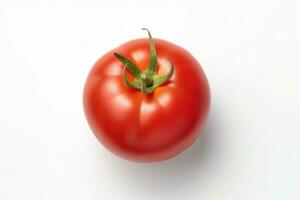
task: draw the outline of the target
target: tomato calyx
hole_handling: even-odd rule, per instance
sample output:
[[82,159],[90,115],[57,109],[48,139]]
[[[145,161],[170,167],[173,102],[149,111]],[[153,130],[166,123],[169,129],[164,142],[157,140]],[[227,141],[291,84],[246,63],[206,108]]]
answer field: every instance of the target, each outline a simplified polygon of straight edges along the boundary
[[[169,80],[172,76],[174,72],[174,68],[172,63],[170,61],[171,67],[170,71],[166,74],[158,76],[157,71],[157,58],[156,51],[154,43],[154,41],[149,30],[145,28],[141,29],[143,30],[147,30],[150,44],[150,62],[148,67],[146,70],[142,72],[133,62],[121,55],[115,52],[114,54],[117,59],[124,64],[123,72],[123,76],[124,80],[126,86],[136,89],[141,90],[143,94],[147,94],[151,93],[158,87],[162,85]],[[132,73],[134,77],[134,81],[130,82],[126,74],[126,69],[127,69]]]

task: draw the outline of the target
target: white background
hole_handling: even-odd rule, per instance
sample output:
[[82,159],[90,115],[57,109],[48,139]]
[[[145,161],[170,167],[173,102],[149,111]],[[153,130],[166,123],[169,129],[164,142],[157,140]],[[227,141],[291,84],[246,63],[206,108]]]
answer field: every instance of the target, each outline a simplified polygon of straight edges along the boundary
[[[64,1],[2,1],[0,3],[0,200],[51,200],[55,199],[92,200],[151,200],[155,199],[172,200],[254,200],[300,200],[300,56],[300,32],[299,23],[300,15],[298,1],[285,0],[170,1],[110,1],[106,2]],[[210,116],[204,133],[192,147],[175,158],[161,163],[149,164],[132,163],[118,158],[107,151],[95,138],[89,129],[83,113],[82,102],[82,90],[87,74],[94,63],[102,54],[128,40],[140,37],[146,37],[143,27],[149,28],[154,36],[171,41],[189,50],[201,63],[210,81],[212,96],[212,104]]]

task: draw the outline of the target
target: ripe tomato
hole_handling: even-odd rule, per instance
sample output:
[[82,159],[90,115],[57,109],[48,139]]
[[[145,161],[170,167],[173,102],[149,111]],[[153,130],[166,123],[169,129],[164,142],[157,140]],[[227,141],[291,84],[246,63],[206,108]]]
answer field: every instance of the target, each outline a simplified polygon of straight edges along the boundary
[[149,39],[144,38],[130,41],[105,54],[95,64],[89,74],[84,89],[84,109],[88,123],[98,140],[112,152],[128,160],[144,162],[160,161],[173,157],[191,145],[199,135],[208,115],[210,99],[209,85],[201,66],[193,56],[181,47],[161,39],[153,39],[149,31],[145,29],[148,33]]

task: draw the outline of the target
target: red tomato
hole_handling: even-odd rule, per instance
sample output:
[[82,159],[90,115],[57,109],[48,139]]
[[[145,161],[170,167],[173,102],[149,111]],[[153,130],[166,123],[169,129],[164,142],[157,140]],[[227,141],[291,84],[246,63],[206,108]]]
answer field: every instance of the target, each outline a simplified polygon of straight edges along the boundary
[[147,162],[166,160],[178,154],[192,144],[199,135],[208,115],[210,99],[209,85],[201,66],[193,56],[181,47],[161,39],[153,39],[148,31],[149,38],[138,39],[130,41],[108,52],[97,61],[90,72],[85,85],[83,98],[86,117],[90,127],[99,141],[111,151],[123,158],[134,161]]

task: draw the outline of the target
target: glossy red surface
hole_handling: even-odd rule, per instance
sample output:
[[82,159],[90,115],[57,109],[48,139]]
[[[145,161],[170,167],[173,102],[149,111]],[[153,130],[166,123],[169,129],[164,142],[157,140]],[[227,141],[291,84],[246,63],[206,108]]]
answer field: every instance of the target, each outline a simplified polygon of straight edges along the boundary
[[[149,40],[145,38],[130,41],[109,52],[100,58],[95,64],[89,74],[84,89],[84,109],[88,123],[95,135],[109,150],[123,158],[135,161],[145,162],[158,161],[168,159],[174,156],[182,151],[192,144],[199,135],[208,115],[210,100],[210,95],[208,82],[204,73],[200,65],[194,57],[184,49],[172,43],[159,39],[155,39],[155,45],[157,53],[158,67],[158,74],[163,74],[168,72],[170,68],[170,62],[172,62],[175,70],[171,80],[159,87],[152,94],[144,95],[138,90],[125,86],[122,74],[123,64],[114,57],[113,52],[118,52],[132,61],[142,70],[145,70],[149,63]],[[127,71],[128,77],[132,80],[132,75]]]

